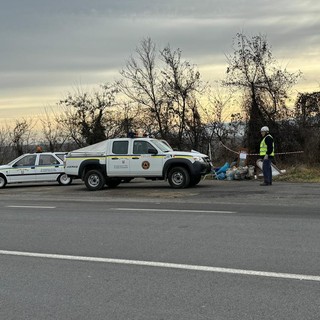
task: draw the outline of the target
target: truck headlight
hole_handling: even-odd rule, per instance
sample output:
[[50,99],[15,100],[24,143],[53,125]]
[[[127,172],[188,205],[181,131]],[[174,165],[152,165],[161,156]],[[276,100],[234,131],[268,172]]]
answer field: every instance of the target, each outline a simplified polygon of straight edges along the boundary
[[204,162],[204,159],[202,157],[198,156],[195,156],[193,157],[194,161]]

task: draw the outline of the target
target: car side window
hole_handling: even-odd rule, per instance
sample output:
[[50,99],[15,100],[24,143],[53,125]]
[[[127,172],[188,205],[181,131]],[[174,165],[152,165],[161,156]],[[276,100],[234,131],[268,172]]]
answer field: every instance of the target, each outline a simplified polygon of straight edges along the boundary
[[59,164],[59,162],[54,156],[50,155],[40,155],[39,164],[40,165],[55,165]]
[[112,147],[112,153],[115,154],[128,154],[128,146],[129,142],[127,141],[114,141]]
[[21,159],[20,160],[16,162],[14,166],[34,166],[35,164],[36,159],[36,155],[27,155]]

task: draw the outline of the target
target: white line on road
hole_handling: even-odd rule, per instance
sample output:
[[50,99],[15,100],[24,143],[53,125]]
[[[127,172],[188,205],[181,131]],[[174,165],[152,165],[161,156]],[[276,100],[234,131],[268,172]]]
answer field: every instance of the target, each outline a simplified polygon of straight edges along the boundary
[[12,205],[10,206],[6,206],[9,208],[26,208],[41,209],[53,209],[57,207],[51,206],[24,206]]
[[154,208],[150,209],[140,208],[112,208],[112,210],[123,211],[148,211],[167,212],[180,212],[185,213],[183,212],[190,213],[229,213],[227,214],[237,213],[234,211],[225,211],[207,210],[188,210],[170,209],[162,209]]
[[129,265],[143,266],[152,267],[167,268],[187,270],[212,272],[243,275],[278,278],[300,280],[304,280],[320,282],[320,276],[298,274],[284,273],[269,272],[249,270],[204,266],[181,264],[146,261],[132,260],[120,259],[116,259],[93,257],[78,256],[66,255],[52,254],[36,253],[28,252],[12,251],[0,250],[0,255],[6,255],[19,256],[39,258],[43,258],[78,261],[97,262],[116,264]]

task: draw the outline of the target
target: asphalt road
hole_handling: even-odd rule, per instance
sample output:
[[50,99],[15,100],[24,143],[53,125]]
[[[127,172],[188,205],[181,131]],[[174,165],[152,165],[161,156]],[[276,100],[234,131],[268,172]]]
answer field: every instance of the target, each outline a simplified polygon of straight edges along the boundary
[[98,192],[88,192],[81,182],[63,188],[54,184],[43,184],[39,186],[10,186],[0,191],[0,319],[140,319],[215,319],[258,319],[319,320],[320,313],[320,184],[304,184],[276,183],[271,187],[260,187],[258,181],[203,181],[195,188],[180,190],[171,190],[165,182],[134,180],[115,189],[105,189]]

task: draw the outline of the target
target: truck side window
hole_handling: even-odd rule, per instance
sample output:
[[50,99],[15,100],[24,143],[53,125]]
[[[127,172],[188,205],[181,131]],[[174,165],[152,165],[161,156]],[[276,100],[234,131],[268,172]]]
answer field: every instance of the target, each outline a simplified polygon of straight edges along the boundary
[[133,154],[143,154],[144,152],[144,142],[142,141],[135,141],[133,147]]
[[149,142],[145,141],[135,141],[133,147],[133,154],[148,154],[148,150],[151,149],[155,149]]
[[113,144],[112,149],[112,153],[115,154],[128,154],[128,146],[129,142],[127,141],[114,141]]

